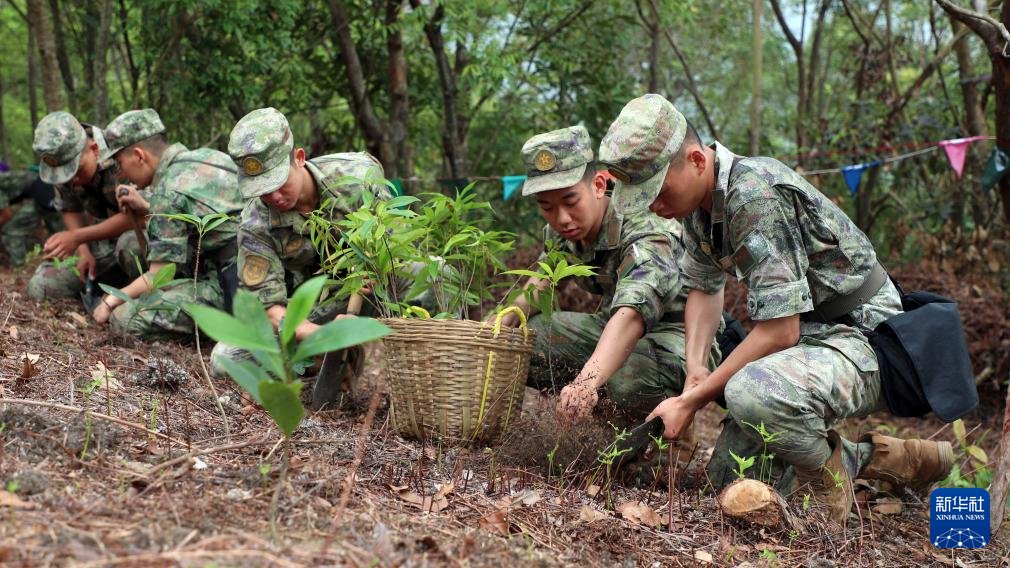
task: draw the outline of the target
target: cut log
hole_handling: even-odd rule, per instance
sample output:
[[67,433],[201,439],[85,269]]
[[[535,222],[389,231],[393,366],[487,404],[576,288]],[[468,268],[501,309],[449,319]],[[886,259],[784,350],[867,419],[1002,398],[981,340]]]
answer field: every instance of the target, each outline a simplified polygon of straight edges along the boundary
[[772,488],[766,484],[752,479],[740,479],[727,486],[721,493],[719,497],[719,503],[725,515],[762,526],[780,528],[785,527],[802,532],[802,528],[793,515],[789,513],[787,506],[783,498]]

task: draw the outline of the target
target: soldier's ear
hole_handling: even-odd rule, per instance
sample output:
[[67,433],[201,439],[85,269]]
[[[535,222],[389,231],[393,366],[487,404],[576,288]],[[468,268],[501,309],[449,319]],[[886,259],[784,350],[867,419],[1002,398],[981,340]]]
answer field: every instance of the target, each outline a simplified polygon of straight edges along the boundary
[[293,155],[293,164],[299,167],[303,167],[306,160],[304,148],[299,147],[294,150]]
[[606,170],[600,170],[595,173],[592,182],[592,188],[597,199],[601,199],[606,193],[608,185],[607,186],[608,175],[606,174]]

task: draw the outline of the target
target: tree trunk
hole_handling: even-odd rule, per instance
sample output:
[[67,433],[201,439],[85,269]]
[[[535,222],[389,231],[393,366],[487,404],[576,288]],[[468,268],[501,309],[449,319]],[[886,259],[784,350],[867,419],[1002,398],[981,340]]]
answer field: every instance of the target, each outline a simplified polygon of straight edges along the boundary
[[30,118],[33,131],[38,123],[38,106],[36,80],[38,73],[38,66],[36,45],[34,33],[31,25],[26,26],[28,30],[27,63],[27,86],[29,97],[29,104]]
[[349,18],[341,0],[328,0],[334,29],[335,39],[340,51],[343,70],[348,80],[350,91],[349,102],[357,124],[364,136],[368,150],[379,159],[388,175],[396,170],[395,158],[384,126],[375,113],[368,92],[361,63],[351,31]]
[[[458,110],[458,90],[454,68],[449,62],[441,27],[445,14],[444,7],[440,2],[434,10],[432,18],[424,23],[424,30],[436,62],[436,66],[442,93],[443,121],[442,143],[444,152],[444,174],[454,179],[466,175],[466,151],[458,134],[465,129],[466,124]],[[461,47],[457,47],[455,69],[465,65],[465,57]],[[422,9],[420,0],[410,0],[412,8],[417,11]]]
[[[69,58],[65,46],[65,31],[63,25],[62,11],[59,4],[59,0],[49,0],[49,12],[52,18],[53,32],[57,59],[61,75],[66,91],[66,95],[71,112],[76,114],[79,110],[76,104],[76,87],[72,72]],[[87,59],[90,54],[90,48],[84,48],[84,58]]]
[[[413,167],[412,150],[409,137],[410,109],[406,61],[401,28],[397,25],[402,5],[402,0],[387,0],[385,21],[387,32],[388,71],[390,86],[390,111],[387,131],[395,158],[391,171],[386,172],[388,177],[413,178]],[[405,188],[412,189],[407,193],[415,193],[412,183],[405,182]]]
[[751,73],[752,77],[752,92],[750,110],[750,156],[759,156],[760,138],[762,63],[762,17],[764,0],[752,0],[752,24],[753,46],[752,51],[753,61]]
[[[947,0],[935,0],[949,15],[970,28],[983,40],[992,64],[992,70],[996,111],[996,143],[1000,147],[1010,151],[1010,59],[1004,52],[1010,39],[1007,29],[1010,24],[1010,2],[1003,2],[998,23],[983,13],[967,10]],[[991,503],[991,531],[995,536],[1006,517],[1007,494],[1010,487],[1010,390],[1004,408],[1004,418],[999,451],[995,464],[993,481],[990,487]],[[1005,219],[1010,222],[1010,176],[1004,176],[997,186],[1002,199]]]
[[4,90],[3,69],[0,65],[0,160],[8,163],[8,151],[6,133],[6,129],[4,119],[3,96]]
[[97,11],[99,18],[97,32],[95,36],[93,59],[93,83],[90,87],[93,97],[93,103],[94,107],[92,120],[98,124],[104,125],[108,117],[107,55],[109,46],[112,17],[112,0],[98,0]]
[[806,133],[805,112],[807,108],[807,83],[806,66],[803,42],[803,38],[798,38],[794,35],[787,22],[778,0],[770,0],[773,10],[783,32],[794,53],[796,61],[796,92],[797,96],[795,124],[796,134],[796,142],[798,150],[797,165],[803,165],[804,155],[809,150]]
[[56,52],[55,40],[51,15],[45,0],[28,0],[28,14],[29,24],[34,30],[41,65],[43,89],[43,93],[47,111],[51,112],[65,108],[60,81],[60,72]]
[[138,88],[140,72],[135,62],[129,37],[129,28],[128,11],[126,5],[125,0],[119,0],[119,26],[121,31],[123,54],[130,77],[131,95],[127,100],[136,100]]

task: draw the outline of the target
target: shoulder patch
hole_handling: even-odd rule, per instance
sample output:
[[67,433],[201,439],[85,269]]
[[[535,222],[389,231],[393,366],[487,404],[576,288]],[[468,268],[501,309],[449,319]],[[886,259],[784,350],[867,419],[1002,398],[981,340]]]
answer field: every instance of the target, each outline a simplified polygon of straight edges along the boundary
[[735,250],[732,257],[735,265],[738,277],[745,277],[759,263],[767,257],[770,252],[770,247],[762,234],[757,231],[752,231],[743,239],[743,243]]
[[269,261],[263,256],[252,254],[248,254],[245,258],[241,274],[243,284],[250,286],[258,285],[264,281],[269,271]]

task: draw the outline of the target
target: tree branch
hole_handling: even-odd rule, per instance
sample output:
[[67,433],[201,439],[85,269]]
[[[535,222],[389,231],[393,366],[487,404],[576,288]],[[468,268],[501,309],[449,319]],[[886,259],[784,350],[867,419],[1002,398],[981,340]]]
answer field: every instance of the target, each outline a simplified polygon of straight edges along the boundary
[[793,49],[799,55],[802,51],[802,44],[793,33],[786,22],[778,0],[771,0],[771,5],[782,30]]
[[987,15],[963,8],[947,0],[935,0],[952,18],[962,23],[981,37],[986,44],[990,53],[994,56],[1010,57],[1007,49],[1010,42],[1010,34],[1004,24]]

